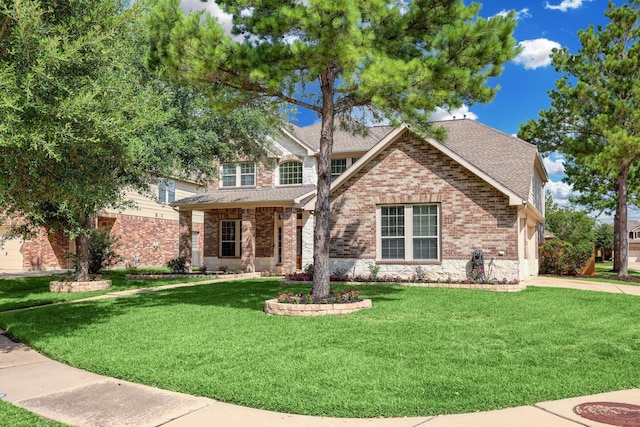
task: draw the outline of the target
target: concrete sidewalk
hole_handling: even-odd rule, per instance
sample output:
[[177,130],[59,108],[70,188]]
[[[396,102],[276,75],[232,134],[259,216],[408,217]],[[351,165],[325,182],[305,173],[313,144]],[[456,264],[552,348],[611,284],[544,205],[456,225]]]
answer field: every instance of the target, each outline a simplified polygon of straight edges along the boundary
[[[521,427],[553,427],[608,426],[581,417],[572,411],[576,405],[588,402],[611,402],[640,405],[640,389],[626,390],[583,397],[541,403],[531,406],[524,406],[493,411],[454,415],[397,418],[343,419],[285,414],[238,406],[212,400],[159,389],[90,373],[50,360],[24,345],[12,341],[4,335],[0,335],[0,392],[6,395],[3,399],[46,418],[72,425],[86,427],[149,426],[190,427],[197,426],[254,427],[331,427],[335,426],[356,427],[455,427],[459,426],[498,427],[516,426]],[[640,424],[640,411],[636,415]]]
[[614,293],[619,293],[640,296],[640,285],[628,285],[616,284],[605,282],[599,282],[576,279],[562,278],[551,276],[538,276],[527,282],[527,286],[554,287],[603,292]]

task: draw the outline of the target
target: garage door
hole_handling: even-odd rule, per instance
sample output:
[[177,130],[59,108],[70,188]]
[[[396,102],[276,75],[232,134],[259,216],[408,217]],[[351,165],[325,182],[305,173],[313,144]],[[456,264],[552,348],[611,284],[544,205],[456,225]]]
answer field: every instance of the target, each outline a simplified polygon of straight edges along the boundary
[[21,251],[23,242],[22,239],[3,240],[4,235],[7,231],[7,227],[0,227],[0,271],[18,271],[23,269],[23,255]]

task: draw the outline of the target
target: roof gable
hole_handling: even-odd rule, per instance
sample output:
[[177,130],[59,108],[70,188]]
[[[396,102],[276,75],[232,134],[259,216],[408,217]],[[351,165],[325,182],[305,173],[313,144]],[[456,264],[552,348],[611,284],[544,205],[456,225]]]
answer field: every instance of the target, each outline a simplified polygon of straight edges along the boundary
[[[350,168],[332,183],[332,190],[338,188],[379,153],[391,144],[404,132],[412,132],[443,153],[507,196],[511,205],[521,205],[527,202],[534,169],[538,168],[543,172],[541,179],[548,182],[548,179],[536,147],[526,142],[471,120],[456,120],[458,121],[438,122],[433,125],[444,127],[448,133],[448,138],[444,143],[422,135],[420,131],[403,124],[386,135]],[[307,202],[307,208],[311,208],[314,198]]]

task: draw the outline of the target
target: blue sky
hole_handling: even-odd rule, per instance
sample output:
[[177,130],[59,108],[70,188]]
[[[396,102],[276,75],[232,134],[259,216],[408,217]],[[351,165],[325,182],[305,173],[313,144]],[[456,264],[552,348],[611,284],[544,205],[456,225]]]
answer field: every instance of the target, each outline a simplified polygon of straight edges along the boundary
[[[549,55],[553,47],[566,47],[572,52],[577,52],[581,47],[577,33],[591,25],[604,27],[608,20],[603,14],[607,7],[607,0],[515,0],[510,1],[498,0],[478,0],[482,5],[480,16],[489,17],[515,10],[518,17],[518,23],[514,35],[519,44],[523,46],[523,52],[513,61],[505,65],[502,75],[488,82],[492,86],[500,86],[497,96],[490,104],[483,105],[463,106],[460,110],[449,113],[440,111],[435,114],[437,119],[447,119],[454,115],[458,118],[466,117],[476,120],[509,134],[516,134],[520,125],[530,119],[536,119],[539,111],[550,107],[548,91],[554,88],[555,82],[560,76],[550,64]],[[567,184],[560,182],[564,173],[562,156],[553,154],[544,159],[551,180],[546,187],[551,193],[555,201],[562,205],[567,203],[572,190]],[[182,0],[182,7],[187,10],[193,8],[206,8],[214,15],[218,17],[224,26],[230,27],[230,19],[222,15],[216,5],[211,2],[203,4],[198,0]],[[307,112],[301,112],[296,123],[303,126],[319,121],[318,117]],[[640,215],[634,212],[629,218],[640,219]],[[616,5],[624,4],[623,0],[615,0]]]

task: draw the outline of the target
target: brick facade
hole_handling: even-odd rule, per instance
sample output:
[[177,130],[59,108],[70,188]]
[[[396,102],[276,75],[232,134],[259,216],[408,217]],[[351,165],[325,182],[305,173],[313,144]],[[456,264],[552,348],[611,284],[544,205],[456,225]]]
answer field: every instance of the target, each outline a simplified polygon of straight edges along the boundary
[[[174,220],[133,216],[117,214],[105,214],[100,217],[99,222],[107,218],[114,220],[111,229],[111,234],[119,239],[119,247],[117,251],[124,260],[116,267],[122,267],[136,265],[140,267],[157,266],[166,266],[167,262],[179,254],[179,222]],[[203,223],[192,223],[191,231],[199,233],[199,249],[202,248],[204,229]]]
[[366,259],[376,260],[376,205],[385,204],[440,203],[441,260],[469,260],[474,249],[483,249],[486,259],[499,256],[503,260],[518,260],[517,223],[517,208],[508,206],[507,197],[460,165],[406,130],[398,139],[334,192],[331,207],[331,258]]
[[23,260],[23,268],[26,270],[38,270],[65,269],[73,267],[68,258],[69,242],[62,232],[58,231],[52,233],[45,228],[41,228],[38,233],[33,239],[25,240],[22,246]]

